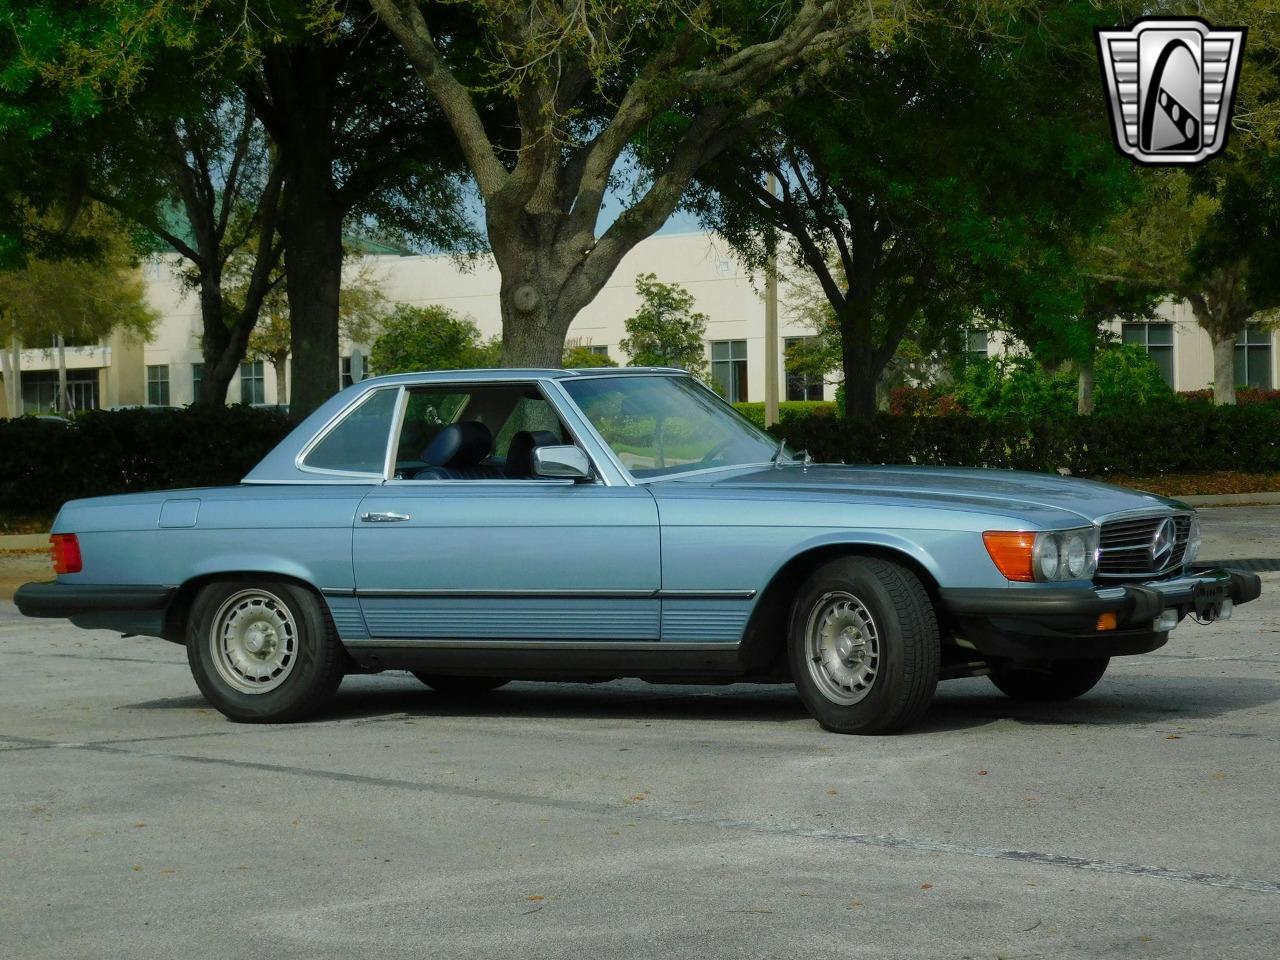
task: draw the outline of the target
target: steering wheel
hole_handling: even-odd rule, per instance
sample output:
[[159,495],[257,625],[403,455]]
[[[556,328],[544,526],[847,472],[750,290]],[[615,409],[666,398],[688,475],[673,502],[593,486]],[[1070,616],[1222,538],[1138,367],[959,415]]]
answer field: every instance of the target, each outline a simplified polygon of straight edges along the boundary
[[725,451],[732,443],[734,438],[730,437],[723,440],[713,446],[698,462],[699,466],[710,464],[717,456]]

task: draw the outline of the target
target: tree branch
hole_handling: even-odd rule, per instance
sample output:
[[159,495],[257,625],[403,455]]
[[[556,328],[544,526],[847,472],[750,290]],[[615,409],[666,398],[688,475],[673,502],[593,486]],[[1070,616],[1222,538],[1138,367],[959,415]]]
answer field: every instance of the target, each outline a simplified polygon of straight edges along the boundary
[[456,135],[464,155],[482,194],[488,201],[506,184],[509,174],[497,157],[471,95],[444,63],[421,11],[413,0],[370,0],[374,10],[401,44],[419,77],[436,98]]

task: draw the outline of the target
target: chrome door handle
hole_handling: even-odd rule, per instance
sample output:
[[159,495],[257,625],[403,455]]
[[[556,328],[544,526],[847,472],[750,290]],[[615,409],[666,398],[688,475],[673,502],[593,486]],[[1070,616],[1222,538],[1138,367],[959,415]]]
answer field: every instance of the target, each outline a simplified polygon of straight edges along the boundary
[[374,523],[391,522],[399,522],[411,520],[411,516],[407,514],[392,512],[368,512],[361,514],[360,519],[364,522]]

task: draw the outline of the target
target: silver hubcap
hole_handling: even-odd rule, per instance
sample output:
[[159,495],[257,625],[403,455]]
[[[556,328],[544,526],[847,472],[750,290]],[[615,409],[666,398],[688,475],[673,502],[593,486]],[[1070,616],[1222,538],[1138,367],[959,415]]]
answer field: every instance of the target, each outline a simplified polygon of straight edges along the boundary
[[858,702],[868,696],[880,666],[880,647],[878,630],[869,610],[859,599],[846,592],[836,591],[823,595],[812,608],[806,627],[806,659],[810,676],[823,696],[834,703],[847,706]]
[[267,591],[254,589],[238,592],[225,601],[214,616],[209,639],[213,662],[221,679],[237,691],[250,694],[266,693],[279,687],[288,677],[296,664],[298,651],[298,631],[292,614],[279,598]]

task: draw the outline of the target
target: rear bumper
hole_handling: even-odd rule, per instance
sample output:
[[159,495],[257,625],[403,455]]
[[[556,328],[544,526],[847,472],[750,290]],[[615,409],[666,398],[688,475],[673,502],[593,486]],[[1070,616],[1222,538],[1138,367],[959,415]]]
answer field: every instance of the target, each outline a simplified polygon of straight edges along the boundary
[[[1175,579],[1094,589],[1052,588],[941,589],[938,593],[944,610],[949,614],[959,639],[985,655],[1026,659],[1064,659],[1101,657],[1150,652],[1167,642],[1167,633],[1155,630],[1155,622],[1166,609],[1175,609],[1179,620],[1193,612],[1207,619],[1217,619],[1223,599],[1229,598],[1234,606],[1249,602],[1261,595],[1261,580],[1255,573],[1217,568],[1196,571]],[[1116,628],[1101,631],[1096,628],[1100,615],[1115,613]]]
[[89,585],[49,582],[24,584],[15,594],[14,601],[22,615],[32,617],[69,619],[74,625],[85,628],[114,630],[127,634],[163,636],[166,610],[176,591],[176,587],[123,585]]

